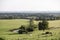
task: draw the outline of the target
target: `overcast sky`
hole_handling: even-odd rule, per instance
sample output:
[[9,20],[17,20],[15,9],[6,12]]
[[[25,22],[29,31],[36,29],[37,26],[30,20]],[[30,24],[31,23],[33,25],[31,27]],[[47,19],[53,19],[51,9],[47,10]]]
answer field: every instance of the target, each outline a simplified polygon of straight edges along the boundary
[[15,12],[28,11],[60,11],[60,0],[0,0],[0,12]]

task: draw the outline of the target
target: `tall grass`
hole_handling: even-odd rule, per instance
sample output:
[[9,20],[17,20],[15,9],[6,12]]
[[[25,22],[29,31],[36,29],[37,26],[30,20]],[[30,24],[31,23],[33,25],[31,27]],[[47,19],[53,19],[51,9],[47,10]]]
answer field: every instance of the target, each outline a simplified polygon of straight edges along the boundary
[[[0,37],[4,38],[6,40],[60,40],[60,30],[59,32],[60,29],[54,29],[42,31],[41,29],[41,31],[37,30],[34,31],[34,32],[27,34],[16,34],[12,32],[8,31],[11,29],[18,28],[22,25],[26,25],[25,26],[29,24],[29,20],[23,19],[14,19],[10,20],[0,20]],[[53,21],[48,21],[49,23],[49,27],[60,27],[60,20],[57,20]],[[41,34],[45,32],[48,31],[52,32],[53,36],[45,35],[43,35]],[[38,22],[40,21],[34,21],[37,26],[38,24]],[[32,34],[32,36],[29,35]]]

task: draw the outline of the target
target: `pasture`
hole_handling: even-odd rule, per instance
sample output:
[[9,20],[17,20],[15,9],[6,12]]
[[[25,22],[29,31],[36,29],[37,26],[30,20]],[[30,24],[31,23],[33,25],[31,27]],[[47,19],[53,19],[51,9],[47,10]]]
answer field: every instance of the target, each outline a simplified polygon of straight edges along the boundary
[[[2,38],[6,40],[60,40],[60,20],[51,21],[47,21],[49,22],[49,28],[53,28],[52,29],[43,31],[42,30],[38,31],[40,30],[35,30],[35,31],[28,34],[19,34],[12,32],[8,31],[11,29],[18,28],[22,25],[26,25],[25,26],[29,25],[29,20],[25,19],[12,19],[10,20],[0,20],[0,38]],[[52,36],[48,35],[43,35],[41,34],[47,31],[52,32],[54,34]],[[35,21],[33,22],[37,25],[39,21]],[[31,34],[31,35],[30,36],[30,34]]]

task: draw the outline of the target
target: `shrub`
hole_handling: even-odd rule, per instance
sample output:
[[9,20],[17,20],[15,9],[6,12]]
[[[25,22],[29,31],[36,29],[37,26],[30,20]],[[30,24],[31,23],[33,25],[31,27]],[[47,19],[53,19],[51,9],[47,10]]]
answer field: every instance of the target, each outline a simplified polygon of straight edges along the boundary
[[19,29],[25,30],[25,26],[23,25],[21,25],[21,27]]
[[38,27],[39,30],[43,30],[48,29],[48,22],[46,20],[42,20],[42,22],[39,22]]
[[27,32],[24,25],[20,25],[22,26],[20,27],[18,33],[20,34],[27,33]]
[[0,38],[0,40],[5,40],[2,38]]
[[23,34],[28,32],[25,30],[20,29],[18,32],[19,34]]
[[33,27],[29,27],[26,29],[29,33],[30,32],[34,31],[34,28]]
[[23,33],[23,30],[19,30],[18,33],[21,34]]

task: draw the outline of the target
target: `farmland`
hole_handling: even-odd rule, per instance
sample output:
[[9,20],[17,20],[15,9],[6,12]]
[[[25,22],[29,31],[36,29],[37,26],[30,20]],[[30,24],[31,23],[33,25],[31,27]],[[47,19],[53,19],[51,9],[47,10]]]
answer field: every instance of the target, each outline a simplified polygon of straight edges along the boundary
[[[22,25],[28,26],[27,25],[29,24],[29,20],[25,19],[13,19],[7,20],[9,19],[5,20],[0,20],[0,38],[4,38],[6,40],[60,40],[60,30],[59,32],[60,29],[60,20],[48,21],[49,23],[49,28],[52,27],[53,27],[58,29],[53,29],[42,31],[43,30],[38,31],[40,30],[35,30],[35,31],[31,33],[32,35],[31,37],[30,34],[17,34],[13,32],[8,31],[11,29],[18,28]],[[46,35],[40,35],[45,32],[47,31],[52,32],[54,34],[52,36]],[[39,21],[34,21],[36,25],[37,25]],[[58,26],[59,28],[57,28]]]

